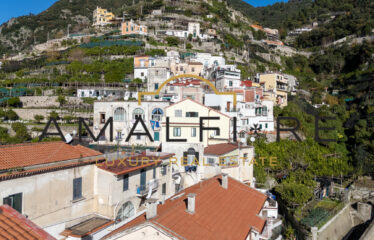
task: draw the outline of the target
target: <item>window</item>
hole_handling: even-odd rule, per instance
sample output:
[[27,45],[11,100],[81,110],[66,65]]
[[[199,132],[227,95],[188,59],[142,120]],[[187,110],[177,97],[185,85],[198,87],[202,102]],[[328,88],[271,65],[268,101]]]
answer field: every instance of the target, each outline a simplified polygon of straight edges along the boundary
[[141,135],[136,135],[136,139],[139,140],[141,140]]
[[154,141],[159,141],[160,139],[160,133],[158,132],[154,132]]
[[127,219],[135,215],[135,209],[133,204],[129,201],[125,203],[121,206],[121,207],[117,213],[116,220],[117,221],[122,221]]
[[185,158],[183,159],[185,166],[186,164],[189,165],[193,165],[197,164],[198,166],[199,162],[199,154],[200,153],[196,152],[194,148],[190,148],[187,150],[188,151],[184,153],[184,157],[186,157],[186,160]]
[[76,200],[82,198],[82,177],[77,178],[73,179],[73,200]]
[[121,120],[121,122],[125,120],[125,112],[124,108],[120,107],[118,107],[114,112],[114,121],[120,122]]
[[196,137],[196,128],[191,128],[191,137]]
[[159,86],[158,83],[155,83],[154,85],[154,89],[157,90]]
[[127,191],[129,188],[129,176],[127,173],[125,176],[124,174],[123,181],[123,191]]
[[154,166],[153,171],[153,179],[157,178],[156,177],[156,168]]
[[22,213],[22,193],[17,193],[4,198],[3,200],[3,204],[7,204],[8,205],[20,213]]
[[214,130],[214,136],[220,136],[220,132],[218,128],[217,130]]
[[265,127],[267,130],[268,126],[268,123],[265,123]]
[[208,161],[208,165],[213,166],[215,165],[215,159],[213,158],[208,158],[207,161]]
[[173,128],[173,136],[176,137],[180,137],[181,135],[181,128]]
[[163,175],[164,177],[167,173],[167,165],[162,165],[161,170],[162,177]]
[[233,82],[231,81],[229,81],[229,86],[232,87],[233,86]]
[[141,76],[143,77],[144,76],[144,72],[141,72]]
[[186,112],[186,117],[198,117],[198,112]]
[[262,114],[263,116],[267,116],[267,106],[263,106],[262,109]]
[[182,117],[182,110],[175,110],[175,117]]
[[162,194],[165,195],[166,195],[166,183],[163,183],[162,186]]
[[255,113],[257,117],[258,116],[262,115],[262,109],[263,108],[259,107],[255,109]]
[[144,110],[140,108],[136,108],[133,112],[133,119],[138,119],[136,118],[141,117],[143,121],[145,121],[144,116]]
[[122,132],[121,131],[117,131],[117,134],[116,139],[118,140],[122,139]]
[[100,113],[100,123],[103,124],[105,123],[105,113]]
[[195,72],[195,68],[193,66],[192,68],[192,72]]
[[152,115],[152,120],[157,121],[161,121],[161,119],[163,115],[163,110],[159,108],[155,108],[154,110],[153,108]]

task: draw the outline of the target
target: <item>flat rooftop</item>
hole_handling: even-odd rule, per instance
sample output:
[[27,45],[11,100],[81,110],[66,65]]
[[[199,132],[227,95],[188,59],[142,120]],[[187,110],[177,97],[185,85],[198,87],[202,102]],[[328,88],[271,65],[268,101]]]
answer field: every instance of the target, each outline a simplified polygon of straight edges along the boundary
[[78,224],[66,229],[62,234],[66,236],[77,236],[81,237],[86,236],[96,231],[112,222],[112,220],[101,217],[93,217]]

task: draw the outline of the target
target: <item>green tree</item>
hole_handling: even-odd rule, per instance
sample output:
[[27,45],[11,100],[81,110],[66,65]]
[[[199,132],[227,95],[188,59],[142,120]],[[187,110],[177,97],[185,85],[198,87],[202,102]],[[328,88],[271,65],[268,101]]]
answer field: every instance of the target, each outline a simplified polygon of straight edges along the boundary
[[179,39],[176,37],[166,37],[165,40],[166,40],[168,45],[171,46],[178,46],[179,44]]
[[6,120],[10,120],[14,121],[19,119],[19,116],[14,111],[10,109],[11,110],[9,110],[5,112],[5,115],[4,119]]
[[187,43],[186,45],[186,49],[192,49],[192,47],[193,47],[191,43]]
[[67,115],[62,118],[64,122],[65,121],[67,123],[71,123],[72,121],[73,119],[74,121],[74,117],[69,115]]
[[8,129],[3,127],[0,127],[0,143],[3,144],[7,143],[9,141],[9,137],[10,137],[8,133]]
[[66,103],[66,99],[65,96],[59,95],[61,96],[58,96],[57,100],[55,101],[59,103],[60,107],[61,107]]
[[37,123],[40,124],[42,120],[43,121],[44,120],[44,116],[42,115],[34,115],[34,118]]
[[22,105],[20,100],[19,97],[13,97],[8,100],[8,105],[11,107],[21,107]]
[[31,140],[31,136],[29,135],[28,130],[25,124],[16,122],[18,123],[14,123],[11,125],[12,129],[16,132],[15,138],[14,136],[14,141],[17,142],[21,143],[26,141]]
[[52,118],[56,120],[59,120],[60,118],[57,112],[55,111],[51,111],[53,112],[50,112],[48,119],[52,119]]

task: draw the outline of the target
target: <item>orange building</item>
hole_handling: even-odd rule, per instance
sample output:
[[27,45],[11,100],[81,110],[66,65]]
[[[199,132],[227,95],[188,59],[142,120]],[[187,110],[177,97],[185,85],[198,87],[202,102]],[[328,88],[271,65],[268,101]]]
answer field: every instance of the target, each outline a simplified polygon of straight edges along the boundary
[[121,28],[122,35],[128,35],[132,34],[143,35],[147,35],[148,33],[148,31],[147,26],[141,25],[136,24],[132,19],[131,21],[123,22],[122,21]]

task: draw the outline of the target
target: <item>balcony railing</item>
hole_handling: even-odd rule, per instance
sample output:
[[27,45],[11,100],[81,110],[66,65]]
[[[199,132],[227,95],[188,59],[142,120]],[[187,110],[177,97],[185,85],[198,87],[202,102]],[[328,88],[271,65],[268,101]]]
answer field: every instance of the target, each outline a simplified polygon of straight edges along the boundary
[[147,195],[150,189],[152,189],[152,192],[158,189],[159,184],[159,180],[157,179],[153,179],[146,183],[147,184],[137,186],[137,194],[143,196]]
[[238,112],[241,111],[237,108],[225,108],[225,111],[228,112]]

